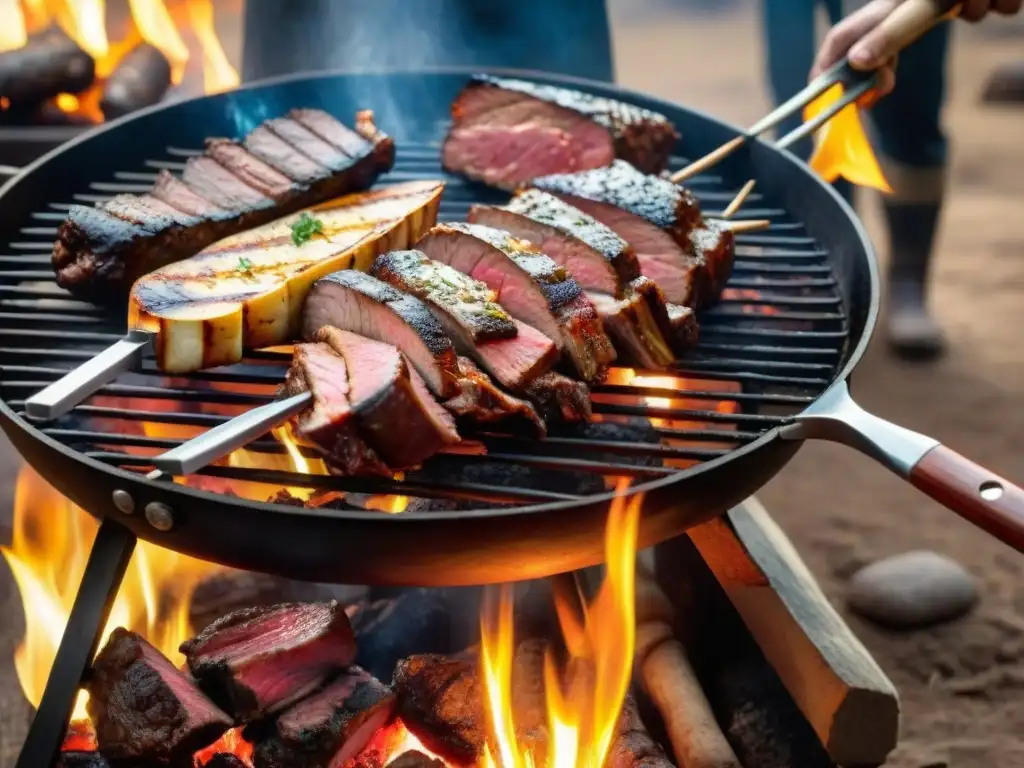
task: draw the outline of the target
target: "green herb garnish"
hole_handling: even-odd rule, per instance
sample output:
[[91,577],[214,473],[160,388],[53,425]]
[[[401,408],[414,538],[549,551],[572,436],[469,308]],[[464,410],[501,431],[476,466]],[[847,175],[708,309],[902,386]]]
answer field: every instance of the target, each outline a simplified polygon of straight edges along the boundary
[[322,233],[323,229],[323,221],[310,216],[308,212],[302,212],[298,219],[291,225],[292,241],[294,245],[300,246],[311,239],[316,235]]
[[243,275],[251,277],[252,275],[252,263],[247,257],[241,256],[239,260],[236,270]]

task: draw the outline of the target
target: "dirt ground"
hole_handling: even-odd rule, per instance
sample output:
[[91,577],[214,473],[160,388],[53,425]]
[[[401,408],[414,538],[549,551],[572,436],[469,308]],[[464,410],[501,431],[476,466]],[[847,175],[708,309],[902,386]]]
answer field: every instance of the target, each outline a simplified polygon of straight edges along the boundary
[[[1024,594],[1016,588],[1024,576],[1024,559],[928,501],[871,462],[842,447],[808,445],[760,497],[794,540],[831,597],[842,607],[844,578],[860,565],[879,557],[915,548],[932,548],[963,563],[979,582],[983,602],[968,619],[928,632],[888,634],[849,616],[852,625],[899,688],[903,703],[903,731],[892,766],[1024,766],[1024,744],[1017,735],[1024,719]],[[951,339],[951,354],[930,367],[901,364],[888,357],[882,343],[875,344],[854,378],[854,392],[863,405],[906,426],[932,434],[994,470],[1024,480],[1024,350],[1019,330],[1024,324],[1024,173],[1024,110],[982,108],[977,99],[982,82],[996,64],[1024,55],[1024,25],[997,21],[979,28],[959,27],[951,69],[953,85],[947,120],[954,142],[951,191],[938,258],[934,302]],[[698,107],[739,123],[751,123],[767,108],[760,67],[761,48],[752,1],[612,0],[619,74],[624,84]],[[20,702],[11,664],[12,633],[0,631],[0,765],[12,765],[29,712]],[[18,599],[6,577],[0,581],[0,626],[21,623]],[[0,485],[8,487],[17,460],[0,452]],[[873,209],[864,212],[876,236],[880,232]]]
[[[953,557],[969,569],[979,583],[983,601],[966,620],[928,632],[889,634],[848,616],[854,628],[899,688],[903,705],[902,739],[890,765],[910,768],[945,762],[950,766],[1024,766],[1024,745],[1018,732],[1024,719],[1024,598],[1018,586],[1024,573],[1024,558],[971,527],[856,453],[841,447],[811,443],[759,497],[788,532],[832,598],[841,606],[845,578],[862,563],[910,549],[930,548]],[[946,118],[954,148],[949,200],[943,225],[933,299],[952,342],[949,357],[935,365],[907,365],[889,358],[883,343],[875,342],[853,380],[853,393],[865,408],[936,437],[1002,475],[1024,481],[1024,349],[1018,333],[1024,322],[1024,222],[1020,213],[1024,198],[1024,109],[986,108],[977,100],[983,82],[996,65],[1024,56],[1024,25],[998,19],[977,28],[959,24],[951,65],[952,90]],[[747,125],[766,111],[760,66],[761,50],[755,15],[745,7],[696,20],[684,13],[666,14],[667,1],[650,6],[649,15],[626,10],[622,1],[615,17],[621,81]],[[884,261],[884,234],[872,205],[864,211]]]

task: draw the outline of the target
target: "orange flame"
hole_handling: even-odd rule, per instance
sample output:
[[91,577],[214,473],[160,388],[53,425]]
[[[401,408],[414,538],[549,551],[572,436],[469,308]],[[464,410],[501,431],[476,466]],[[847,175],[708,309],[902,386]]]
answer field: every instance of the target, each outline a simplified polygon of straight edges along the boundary
[[188,0],[188,12],[193,30],[202,48],[204,72],[204,89],[206,93],[215,93],[237,87],[240,82],[239,73],[230,63],[221,45],[214,26],[214,10],[211,0]]
[[27,43],[28,35],[25,16],[18,0],[0,0],[0,52],[10,51],[22,47]]
[[[840,111],[818,131],[815,150],[809,162],[810,166],[828,182],[833,182],[842,177],[855,184],[873,188],[888,193],[892,191],[883,173],[865,132],[856,104],[851,104]],[[804,121],[809,121],[840,99],[843,94],[843,84],[836,84],[804,108]]]
[[[560,674],[550,649],[545,660],[545,684],[550,738],[546,768],[602,768],[615,734],[615,729],[631,676],[635,643],[635,560],[642,495],[623,496],[629,481],[621,481],[610,508],[605,537],[606,577],[595,600],[586,609],[582,620],[571,618],[574,608],[555,599],[569,656],[566,675]],[[488,746],[481,765],[485,768],[536,768],[537,757],[517,744],[511,700],[512,663],[515,649],[511,589],[503,586],[496,594],[490,592],[481,621],[481,652],[488,711],[496,743],[495,755]]]
[[[91,544],[97,529],[97,522],[47,484],[39,475],[26,465],[18,475],[14,503],[13,537],[11,546],[0,548],[17,584],[25,613],[25,634],[15,653],[15,668],[23,691],[30,704],[38,705],[84,571]],[[144,636],[178,666],[184,661],[177,649],[181,642],[194,634],[189,621],[189,609],[195,586],[221,566],[200,561],[139,541],[102,635],[101,646],[115,627],[123,626]],[[87,694],[80,693],[72,719],[85,719]]]
[[132,17],[141,37],[164,54],[171,65],[173,83],[180,83],[189,57],[189,51],[178,31],[167,8],[161,0],[129,0]]

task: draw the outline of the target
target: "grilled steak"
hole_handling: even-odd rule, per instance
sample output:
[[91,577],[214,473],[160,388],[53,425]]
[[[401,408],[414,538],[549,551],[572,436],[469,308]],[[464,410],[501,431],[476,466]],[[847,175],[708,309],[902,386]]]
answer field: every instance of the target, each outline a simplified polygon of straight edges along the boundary
[[568,270],[584,289],[620,296],[623,284],[640,276],[640,265],[631,247],[610,229],[586,214],[552,195],[537,189],[529,189],[517,195],[504,207],[473,205],[469,212],[469,221],[484,224],[508,231],[512,235],[535,244],[546,254]]
[[459,355],[458,359],[460,394],[444,402],[444,407],[460,421],[475,427],[492,426],[505,431],[541,438],[547,434],[546,424],[532,405],[503,391],[494,385],[493,381],[468,358]]
[[640,717],[635,700],[631,693],[626,695],[616,726],[616,732],[609,749],[605,762],[606,768],[673,768],[674,764],[666,755],[663,749],[651,736]]
[[463,89],[452,105],[453,124],[442,149],[442,165],[447,169],[496,186],[512,188],[535,177],[607,166],[617,156],[648,172],[655,173],[663,171],[679,137],[671,123],[662,115],[614,100],[592,96],[568,89],[517,80],[478,75]]
[[556,372],[550,372],[532,379],[523,392],[524,396],[532,402],[544,420],[574,422],[588,420],[592,413],[589,388],[584,384],[568,378]]
[[[158,365],[167,372],[187,372],[240,361],[243,350],[288,342],[299,332],[300,311],[309,288],[317,278],[346,267],[366,268],[377,254],[389,249],[408,245],[435,223],[442,186],[440,182],[411,182],[382,189],[348,195],[297,216],[290,216],[219,241],[195,256],[164,267],[141,278],[132,289],[129,302],[129,327],[157,332],[156,352]],[[303,226],[319,226],[319,233],[306,232],[308,239],[296,236]]]
[[529,242],[511,237],[507,232],[482,225],[457,223],[434,226],[417,245],[426,255],[484,283],[495,292],[498,303],[513,316],[539,330],[555,343],[586,382],[600,380],[615,357],[615,352],[590,301],[583,295],[579,285],[566,271]]
[[295,344],[292,364],[286,377],[285,390],[289,396],[308,391],[312,394],[313,402],[296,420],[299,434],[323,452],[329,465],[343,475],[362,475],[373,474],[390,477],[393,473],[366,443],[360,434],[359,423],[350,402],[351,389],[346,361],[326,343]]
[[[364,115],[357,119],[358,141],[346,141],[343,147],[330,142],[342,140],[328,138],[321,142],[343,160],[327,165],[306,146],[297,146],[271,126],[260,131],[255,140],[238,144],[224,140],[211,140],[205,155],[188,159],[181,181],[162,172],[151,195],[195,221],[162,214],[122,218],[124,198],[119,204],[103,203],[97,208],[73,206],[59,231],[52,259],[58,283],[78,297],[101,303],[121,301],[138,277],[196,253],[221,238],[337,196],[369,187],[380,173],[390,170],[394,161],[394,143]],[[319,134],[353,134],[328,114],[304,109],[296,118],[277,119],[300,126],[314,122],[332,126]],[[252,150],[267,145],[266,134],[273,133],[296,151],[290,152],[271,141],[273,149],[258,154]],[[309,160],[300,160],[293,175],[287,162],[299,154]],[[323,173],[314,173],[310,162],[323,169]]]
[[710,274],[711,286],[708,300],[704,302],[704,306],[711,304],[719,298],[723,289],[731,276],[735,254],[735,236],[732,230],[720,223],[706,220],[702,226],[694,228],[690,233],[691,253],[705,265]]
[[96,732],[98,746],[103,755],[111,761],[173,766],[190,759],[195,751],[213,742],[232,725],[231,719],[203,694],[187,676],[178,670],[156,649],[140,636],[121,628],[116,628],[95,660],[87,686],[90,696],[86,707]]
[[395,697],[391,690],[360,668],[353,666],[344,671],[339,678],[311,696],[297,703],[280,715],[274,724],[271,735],[254,746],[254,768],[322,768],[326,766],[342,766],[364,748],[376,731],[390,719],[395,707]]
[[[648,300],[656,296],[656,286],[646,278],[638,278],[635,282],[640,290],[627,289],[625,298],[617,299],[606,294],[590,293],[590,297],[601,316],[605,327],[612,336],[618,349],[637,366],[648,369],[662,369],[671,364],[675,356],[665,338],[652,310],[665,311],[664,303],[652,307]],[[641,290],[652,286],[654,291]]]
[[417,298],[401,292],[368,274],[354,270],[339,270],[317,281],[309,293],[303,311],[303,337],[312,340],[321,327],[329,326],[393,344],[403,352],[438,397],[450,397],[457,394],[459,373],[453,345],[430,310]]
[[675,304],[666,304],[667,314],[672,331],[670,340],[675,350],[682,350],[696,345],[699,337],[699,327],[696,314],[691,308]]
[[241,610],[228,614],[212,624],[196,637],[182,644],[180,650],[186,657],[189,670],[202,689],[238,722],[248,722],[269,713],[280,711],[314,691],[332,674],[352,663],[356,652],[355,640],[347,616],[339,604],[334,600],[321,603],[288,603],[275,606]]
[[670,302],[696,307],[712,303],[717,296],[714,292],[717,279],[731,272],[731,253],[723,254],[723,263],[713,266],[707,263],[705,256],[695,255],[690,232],[703,224],[698,203],[692,194],[664,178],[643,174],[624,162],[616,161],[611,167],[580,173],[548,176],[534,181],[536,186],[557,196],[606,225],[632,246],[636,253],[643,274],[656,282]]
[[418,465],[444,447],[461,442],[452,417],[433,397],[422,378],[406,361],[401,352],[394,346],[331,327],[322,327],[317,335],[317,340],[326,343],[343,358],[348,371],[349,387],[348,397],[362,438],[390,468],[400,470]]
[[460,351],[472,357],[503,385],[514,391],[522,390],[526,384],[551,368],[558,356],[557,347],[539,331],[510,317],[493,299],[492,293],[487,286],[446,265],[430,260],[420,251],[394,251],[378,258],[370,271],[373,275],[399,289],[412,294],[425,301]]

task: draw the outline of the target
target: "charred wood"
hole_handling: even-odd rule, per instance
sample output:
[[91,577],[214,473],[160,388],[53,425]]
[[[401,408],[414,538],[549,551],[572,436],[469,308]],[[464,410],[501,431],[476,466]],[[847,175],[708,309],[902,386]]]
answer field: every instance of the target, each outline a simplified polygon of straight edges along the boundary
[[84,91],[93,83],[95,76],[95,63],[91,56],[79,47],[75,42],[59,29],[51,28],[29,38],[26,45],[17,49],[0,53],[0,98],[7,99],[12,107],[35,106],[62,93],[78,93]]
[[165,55],[157,48],[147,43],[142,43],[127,53],[104,84],[100,107],[106,119],[110,120],[157,103],[162,100],[171,84],[171,66]]
[[403,754],[388,764],[392,768],[446,768],[443,761],[431,758],[421,752],[413,750]]
[[641,719],[633,694],[628,694],[623,704],[617,725],[617,733],[611,744],[604,768],[673,768],[673,763],[669,760],[661,746],[654,741]]
[[61,753],[57,761],[56,768],[110,768],[109,764],[100,752],[96,751],[66,751]]

